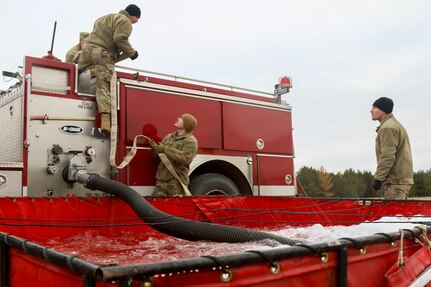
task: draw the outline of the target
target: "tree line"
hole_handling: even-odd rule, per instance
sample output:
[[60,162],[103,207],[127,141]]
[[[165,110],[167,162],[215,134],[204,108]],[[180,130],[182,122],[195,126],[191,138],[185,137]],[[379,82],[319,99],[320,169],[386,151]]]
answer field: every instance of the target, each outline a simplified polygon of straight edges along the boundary
[[[297,177],[308,196],[313,197],[327,197],[356,198],[383,197],[383,191],[382,190],[375,191],[371,186],[374,179],[373,173],[369,171],[363,171],[348,169],[343,172],[334,173],[328,172],[322,167],[318,169],[310,167],[304,166],[297,172]],[[410,192],[409,197],[422,197],[431,196],[431,167],[430,170],[414,172],[414,184]]]

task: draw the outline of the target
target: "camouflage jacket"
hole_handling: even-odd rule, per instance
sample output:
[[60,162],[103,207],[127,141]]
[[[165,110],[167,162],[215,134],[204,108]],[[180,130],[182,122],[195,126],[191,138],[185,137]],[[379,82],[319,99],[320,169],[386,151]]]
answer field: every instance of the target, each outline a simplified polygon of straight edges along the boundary
[[81,51],[81,46],[82,45],[78,44],[69,49],[66,55],[66,57],[65,61],[68,63],[74,63],[74,59],[78,52]]
[[383,120],[377,129],[376,146],[377,168],[374,176],[376,180],[385,181],[392,184],[413,184],[413,168],[411,148],[408,135],[404,127],[395,118],[391,112]]
[[133,30],[129,14],[126,11],[122,10],[120,12],[106,15],[96,20],[94,24],[93,30],[85,42],[87,44],[99,46],[104,48],[112,53],[114,59],[117,59],[120,54],[124,53],[130,57],[134,55],[135,51],[128,40]]
[[[183,184],[188,185],[189,181],[188,173],[189,173],[190,164],[197,153],[198,145],[197,139],[194,137],[192,133],[188,133],[182,136],[178,136],[177,132],[172,132],[174,133],[169,134],[163,139],[161,143],[164,147],[163,152],[171,162],[174,168],[177,173]],[[156,175],[156,179],[159,181],[164,181],[166,182],[173,179],[174,177],[165,166],[162,162],[160,162],[158,168]]]

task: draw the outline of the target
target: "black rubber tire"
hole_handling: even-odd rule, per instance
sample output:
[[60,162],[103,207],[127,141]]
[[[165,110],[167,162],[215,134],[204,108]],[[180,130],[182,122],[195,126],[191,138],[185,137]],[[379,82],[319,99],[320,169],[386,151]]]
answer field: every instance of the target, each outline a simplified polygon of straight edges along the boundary
[[239,195],[241,194],[238,188],[234,182],[228,177],[222,174],[216,173],[208,173],[200,175],[193,177],[189,185],[189,189],[192,195]]

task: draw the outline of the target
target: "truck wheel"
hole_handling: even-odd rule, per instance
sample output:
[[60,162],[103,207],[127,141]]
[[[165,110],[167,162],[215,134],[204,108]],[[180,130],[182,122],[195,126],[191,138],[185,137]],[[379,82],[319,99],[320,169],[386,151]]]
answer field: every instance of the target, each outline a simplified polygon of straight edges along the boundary
[[233,181],[228,177],[224,175],[216,173],[207,173],[205,174],[199,175],[193,178],[189,184],[189,188],[193,196],[194,195],[240,195],[240,191]]

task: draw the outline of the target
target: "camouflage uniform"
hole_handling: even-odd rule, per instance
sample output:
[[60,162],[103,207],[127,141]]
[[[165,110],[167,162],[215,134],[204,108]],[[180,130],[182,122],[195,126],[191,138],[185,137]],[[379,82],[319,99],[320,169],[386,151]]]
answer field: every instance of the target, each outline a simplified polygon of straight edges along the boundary
[[65,61],[68,63],[74,63],[74,58],[76,54],[80,51],[81,51],[81,46],[82,45],[78,44],[69,49],[66,55],[66,57]]
[[89,34],[88,32],[81,32],[80,35],[79,39],[79,43],[68,50],[65,61],[68,63],[78,63],[79,58],[80,54],[81,54],[83,41],[87,38],[88,38]]
[[111,113],[110,86],[110,82],[114,72],[114,65],[120,54],[123,53],[131,57],[135,55],[135,51],[129,42],[128,39],[132,31],[132,24],[129,13],[122,9],[119,13],[113,14],[109,14],[98,19],[94,25],[93,30],[85,42],[82,48],[82,52],[78,64],[80,72],[90,69],[92,77],[96,77],[96,97],[99,113]]
[[[188,185],[189,183],[189,178],[188,176],[190,164],[197,153],[198,144],[197,139],[193,136],[192,131],[182,136],[178,136],[178,132],[175,132],[168,135],[164,138],[159,146],[164,147],[158,152],[163,152],[171,162],[183,184]],[[156,186],[152,196],[164,196],[184,194],[183,190],[180,183],[174,177],[162,162],[160,161],[156,175]],[[153,149],[157,149],[153,146],[157,144],[153,142],[149,142]]]
[[377,168],[374,177],[377,180],[383,182],[384,197],[388,199],[406,199],[413,183],[413,167],[411,149],[408,135],[405,129],[395,118],[392,113],[389,113],[383,120],[377,129],[376,146]]

